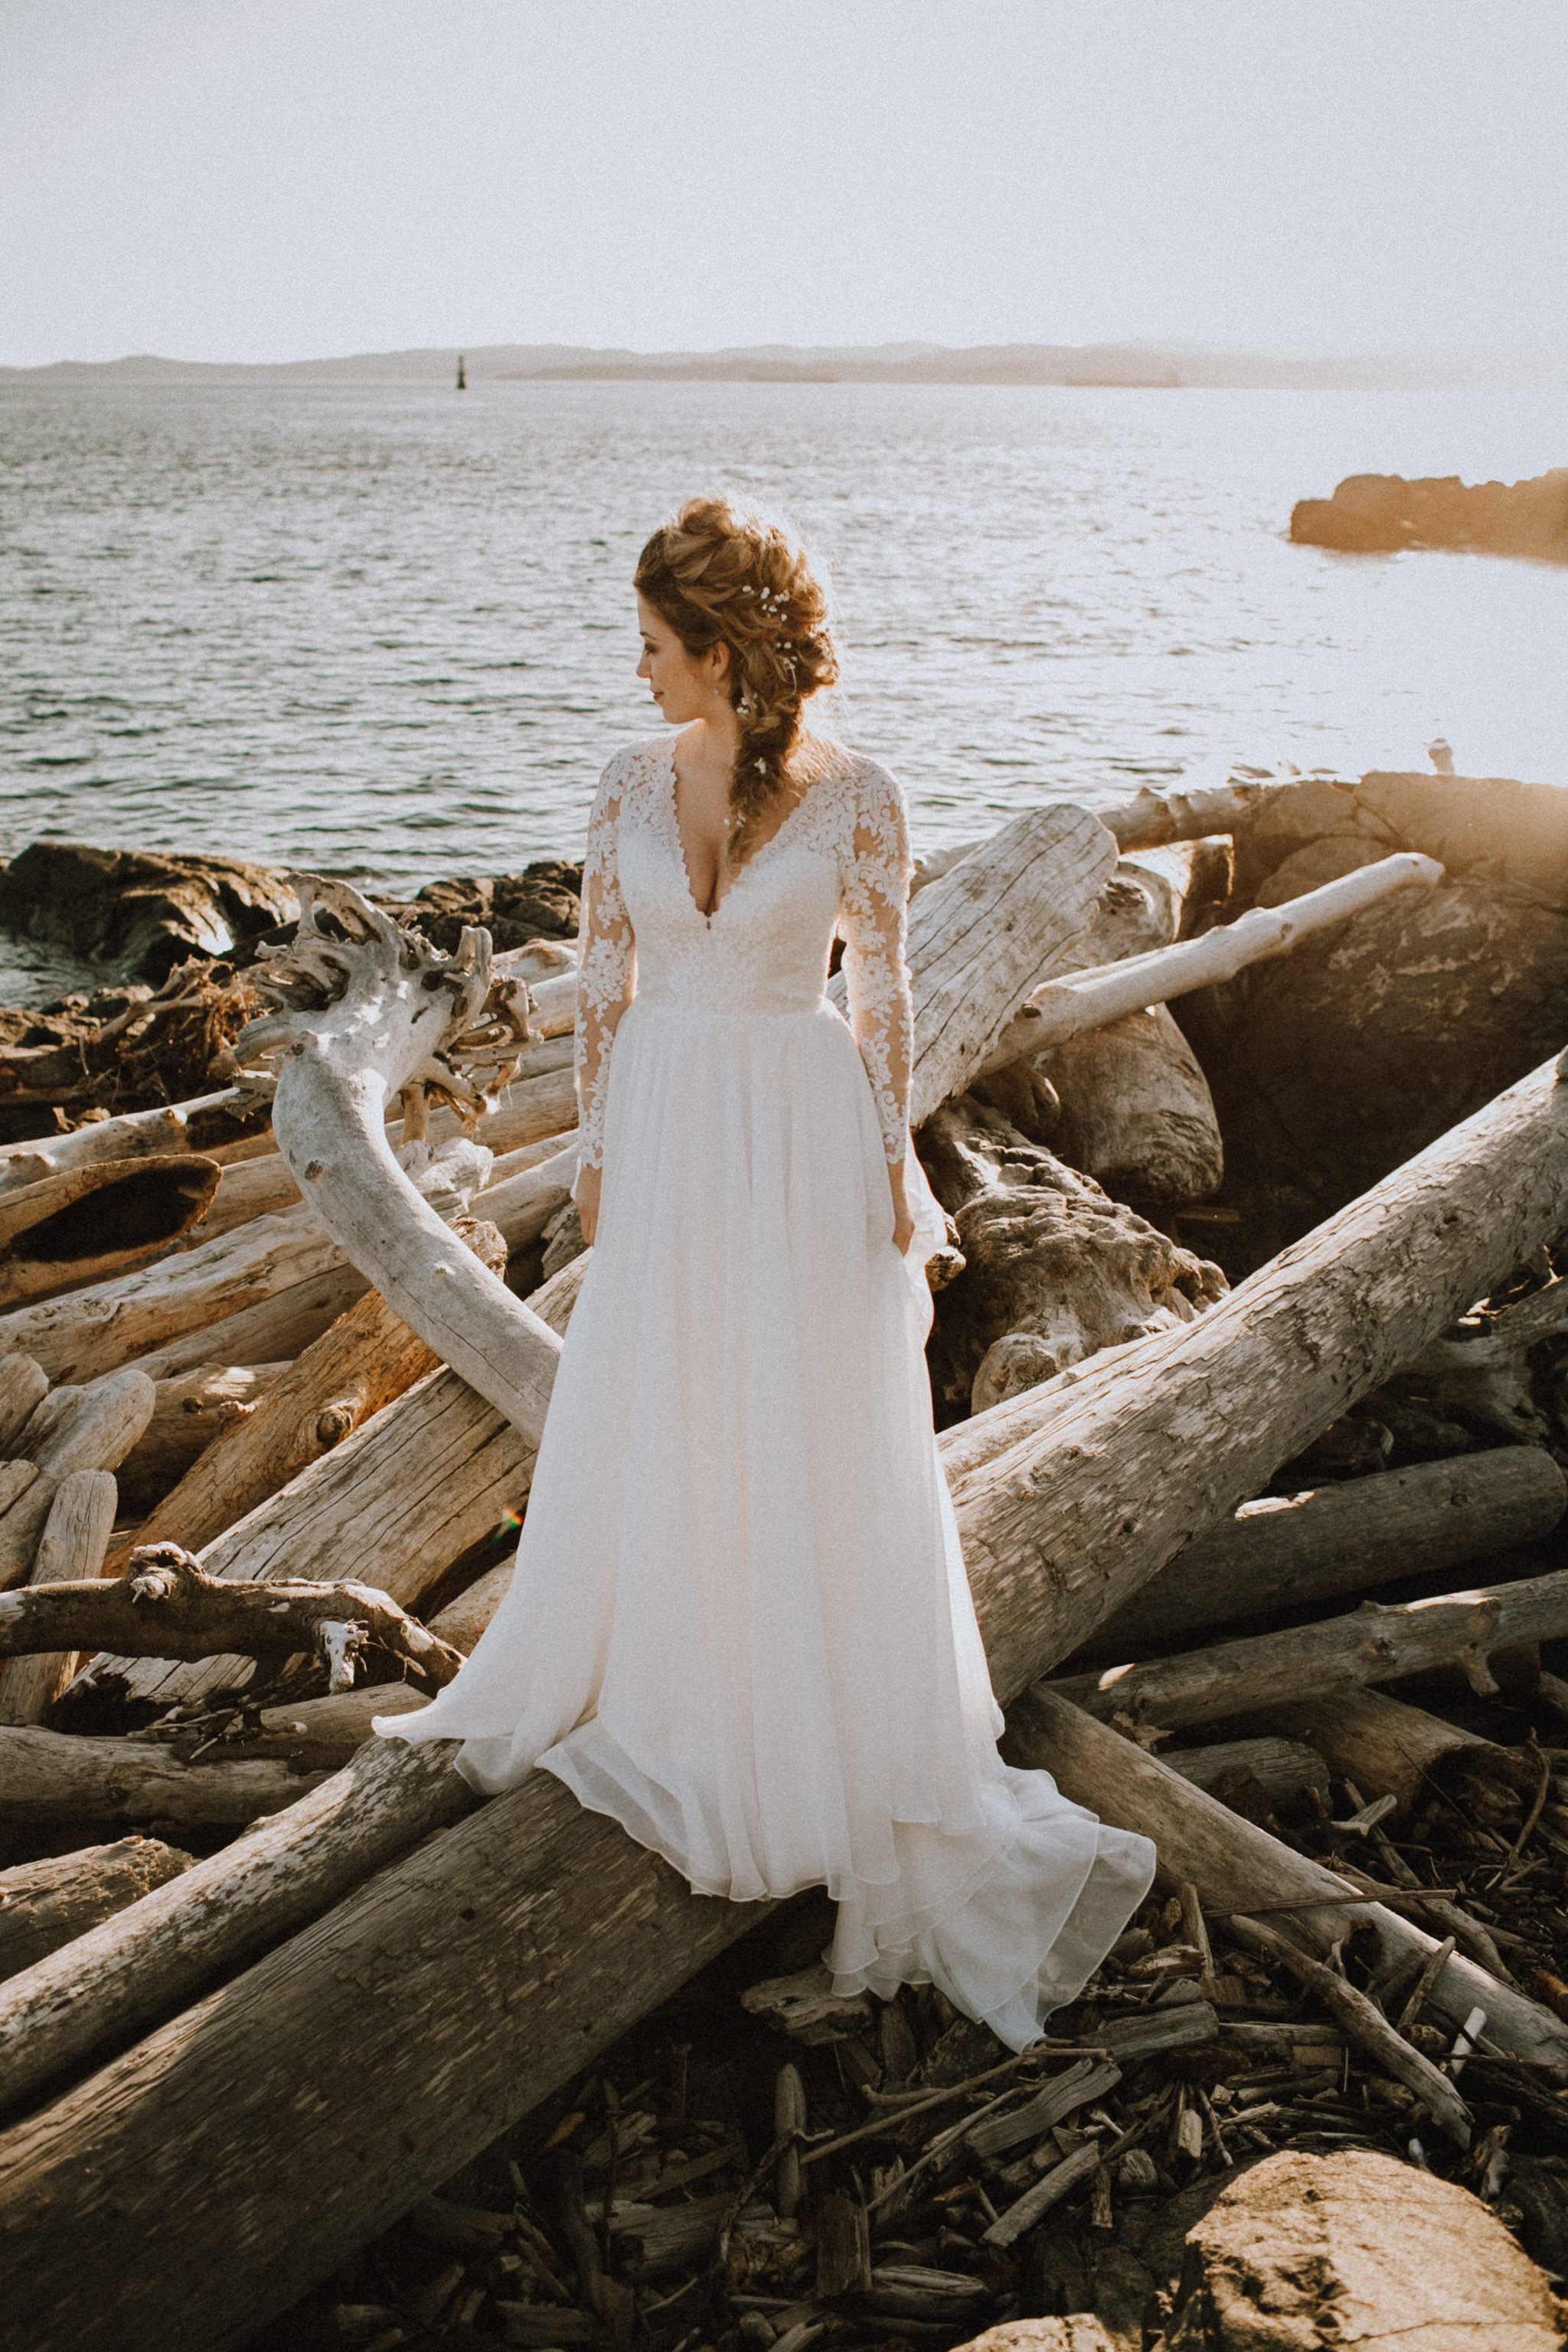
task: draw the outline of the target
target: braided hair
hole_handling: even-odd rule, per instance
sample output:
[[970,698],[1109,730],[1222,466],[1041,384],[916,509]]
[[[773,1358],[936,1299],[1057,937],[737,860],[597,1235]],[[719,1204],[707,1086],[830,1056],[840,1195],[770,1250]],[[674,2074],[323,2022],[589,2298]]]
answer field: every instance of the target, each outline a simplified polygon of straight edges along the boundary
[[673,630],[688,653],[698,657],[722,641],[732,656],[728,693],[740,722],[741,741],[729,793],[732,823],[725,856],[732,865],[741,862],[763,817],[789,782],[789,761],[802,733],[803,706],[810,696],[837,681],[840,667],[828,624],[826,597],[803,551],[777,526],[740,511],[725,499],[692,499],[646,542],[634,574],[634,585]]

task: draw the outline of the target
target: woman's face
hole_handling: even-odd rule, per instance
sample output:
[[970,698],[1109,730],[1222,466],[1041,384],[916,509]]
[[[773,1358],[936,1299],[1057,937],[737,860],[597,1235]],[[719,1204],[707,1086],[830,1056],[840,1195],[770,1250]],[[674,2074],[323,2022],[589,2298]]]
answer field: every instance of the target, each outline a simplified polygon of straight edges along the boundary
[[701,656],[691,656],[665,618],[638,593],[637,599],[642,649],[637,675],[647,680],[654,699],[667,720],[679,726],[716,717],[727,698],[724,691],[729,673],[729,648],[721,643]]

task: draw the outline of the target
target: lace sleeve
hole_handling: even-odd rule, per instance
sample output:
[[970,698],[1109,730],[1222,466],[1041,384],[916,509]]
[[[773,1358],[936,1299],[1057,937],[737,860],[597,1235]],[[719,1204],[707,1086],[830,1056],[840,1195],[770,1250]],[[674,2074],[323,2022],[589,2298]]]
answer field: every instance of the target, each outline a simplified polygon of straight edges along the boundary
[[912,998],[905,954],[908,892],[911,869],[906,810],[900,787],[883,770],[872,769],[858,799],[855,826],[843,869],[840,927],[846,939],[845,970],[851,1024],[870,1081],[889,1164],[896,1166],[904,1160],[914,1046]]
[[619,884],[617,841],[623,784],[621,763],[614,760],[605,770],[590,815],[581,903],[578,986],[574,1023],[574,1069],[580,1127],[580,1166],[602,1167],[604,1155],[604,1123],[611,1051],[616,1026],[634,992],[636,968],[635,935]]

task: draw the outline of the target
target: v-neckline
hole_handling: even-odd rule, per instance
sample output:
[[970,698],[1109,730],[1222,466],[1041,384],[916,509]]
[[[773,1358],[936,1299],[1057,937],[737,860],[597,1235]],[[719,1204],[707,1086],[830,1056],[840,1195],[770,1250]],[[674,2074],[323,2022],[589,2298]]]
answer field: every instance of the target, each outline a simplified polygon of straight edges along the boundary
[[668,784],[666,803],[674,838],[674,845],[688,898],[695,913],[710,929],[716,918],[758,860],[781,839],[807,801],[827,782],[826,777],[819,778],[798,795],[773,833],[747,857],[710,910],[703,908],[697,898],[680,825],[678,796],[679,778],[676,759],[677,738],[668,742]]

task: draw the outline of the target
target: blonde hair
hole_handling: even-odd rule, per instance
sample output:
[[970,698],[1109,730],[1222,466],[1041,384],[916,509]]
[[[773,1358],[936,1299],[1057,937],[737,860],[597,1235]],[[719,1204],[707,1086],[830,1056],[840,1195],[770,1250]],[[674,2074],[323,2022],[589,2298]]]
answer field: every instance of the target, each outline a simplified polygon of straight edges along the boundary
[[740,860],[760,819],[789,780],[789,760],[801,737],[803,706],[813,694],[837,681],[840,666],[829,626],[826,596],[804,551],[779,526],[738,509],[723,498],[690,499],[647,541],[638,561],[633,584],[674,631],[689,655],[700,656],[722,641],[731,653],[729,697],[740,719],[741,742],[731,786],[731,829],[725,854],[731,862]]

